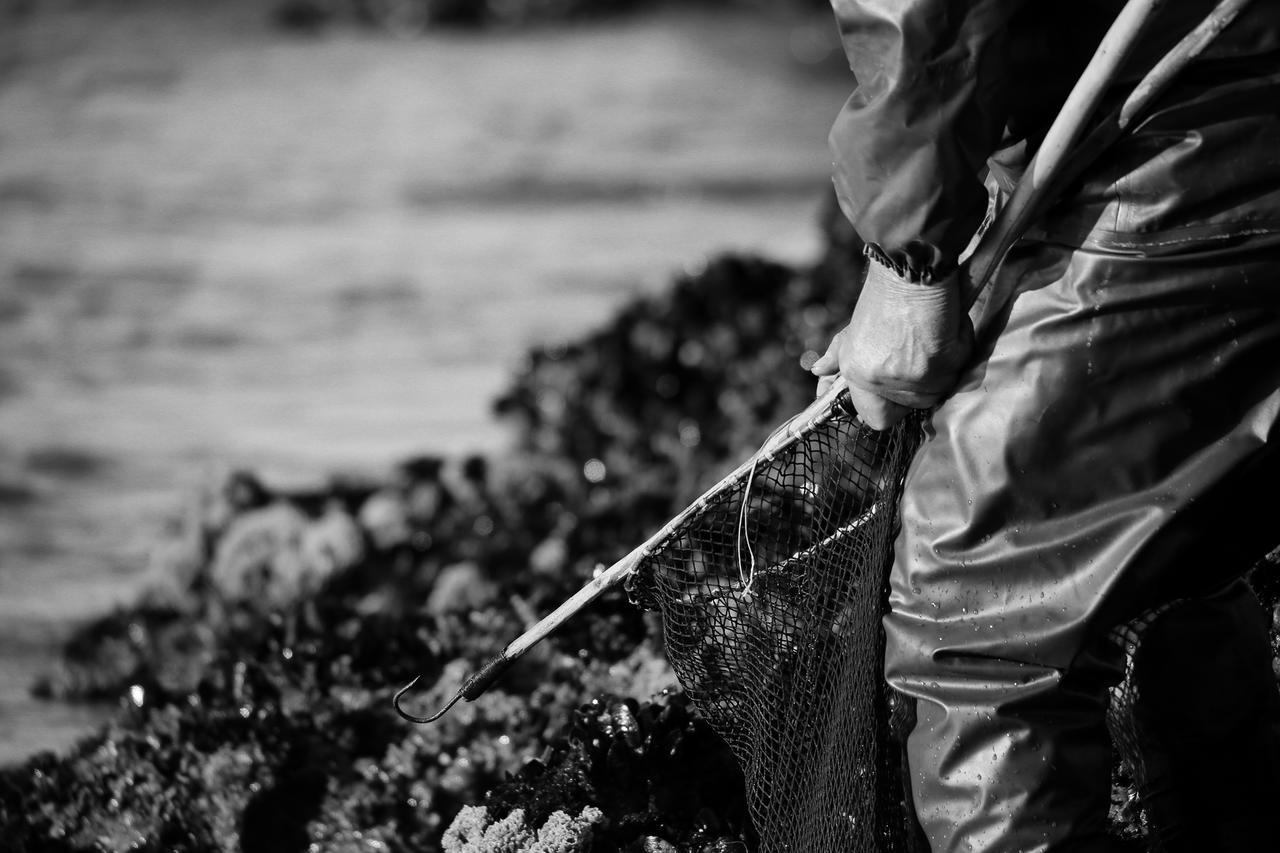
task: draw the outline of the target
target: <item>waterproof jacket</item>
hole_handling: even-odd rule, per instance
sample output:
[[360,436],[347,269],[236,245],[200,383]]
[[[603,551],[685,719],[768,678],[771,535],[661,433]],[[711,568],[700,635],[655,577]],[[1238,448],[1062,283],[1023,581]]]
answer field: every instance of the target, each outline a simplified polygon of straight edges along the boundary
[[[982,221],[988,205],[987,182],[1010,189],[1122,5],[1122,0],[1076,0],[1070,4],[1033,0],[831,0],[857,86],[831,131],[835,185],[842,208],[875,256],[915,281],[947,275]],[[1036,234],[1053,242],[1111,251],[1161,254],[1192,243],[1280,231],[1280,1],[1255,0],[1153,106],[1146,120],[1102,156],[1039,224]],[[1216,0],[1171,0],[1156,14],[1099,113],[1119,103],[1153,63],[1211,10]]]

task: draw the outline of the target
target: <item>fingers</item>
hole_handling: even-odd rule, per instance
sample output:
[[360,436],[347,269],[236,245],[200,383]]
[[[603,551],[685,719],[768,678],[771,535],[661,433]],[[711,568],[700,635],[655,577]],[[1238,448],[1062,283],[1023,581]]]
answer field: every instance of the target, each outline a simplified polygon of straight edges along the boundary
[[845,330],[841,329],[834,335],[825,352],[810,368],[810,372],[819,377],[815,397],[820,397],[826,394],[835,382],[840,372],[840,358],[842,339]]
[[[834,335],[825,352],[810,368],[810,372],[820,377],[831,376],[839,372],[839,359],[843,336],[846,329],[842,329]],[[822,385],[818,393],[822,393]]]
[[907,406],[888,400],[862,388],[849,387],[851,401],[860,420],[873,429],[879,431],[887,430],[901,421],[911,409]]
[[[930,382],[912,381],[894,375],[881,365],[874,369],[858,370],[857,354],[850,349],[849,325],[836,333],[823,354],[809,369],[818,378],[816,396],[821,397],[829,391],[838,376],[842,375],[851,392],[851,400],[861,419],[877,430],[887,429],[900,421],[910,409],[930,408],[940,400],[954,383],[959,366],[966,361],[973,342],[973,331],[966,315],[958,331],[957,338],[946,359],[935,359],[925,366],[933,374]],[[941,367],[936,366],[939,361],[949,362]]]

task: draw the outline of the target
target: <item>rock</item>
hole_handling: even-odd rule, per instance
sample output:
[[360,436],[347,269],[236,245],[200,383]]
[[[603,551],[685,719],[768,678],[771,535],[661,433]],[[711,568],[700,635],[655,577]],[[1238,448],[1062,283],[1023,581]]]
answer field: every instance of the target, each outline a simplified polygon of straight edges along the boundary
[[304,560],[313,570],[326,577],[354,566],[364,558],[366,548],[363,532],[355,519],[339,505],[331,504],[320,518],[307,526],[302,535],[301,548]]
[[425,605],[427,612],[436,615],[471,612],[485,607],[496,599],[498,591],[496,585],[486,577],[478,565],[470,562],[452,564],[442,569]]
[[397,491],[388,489],[375,493],[366,500],[359,511],[359,520],[360,524],[376,549],[385,550],[407,542],[410,538],[409,511],[405,501]]
[[202,622],[182,619],[152,630],[151,654],[156,682],[166,690],[175,695],[189,694],[196,689],[207,669],[216,657],[218,638],[210,626]]
[[450,507],[451,503],[450,495],[440,482],[417,482],[407,488],[404,500],[408,518],[415,526],[428,526]]
[[530,568],[537,574],[558,577],[565,571],[569,557],[568,545],[563,537],[553,534],[541,542],[530,552],[529,559]]
[[302,544],[308,525],[306,517],[296,508],[286,503],[276,503],[241,514],[233,519],[218,544],[210,569],[209,578],[215,590],[227,600],[253,602],[266,607],[278,607],[298,599],[303,591],[315,589],[318,579],[312,577],[313,568],[303,557]]

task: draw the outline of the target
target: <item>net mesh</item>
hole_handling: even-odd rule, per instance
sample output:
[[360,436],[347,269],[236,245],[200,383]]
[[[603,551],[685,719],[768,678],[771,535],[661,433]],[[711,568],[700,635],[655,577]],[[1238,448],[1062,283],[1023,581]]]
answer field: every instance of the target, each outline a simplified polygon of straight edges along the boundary
[[1113,827],[1151,853],[1173,850],[1216,848],[1215,842],[1200,835],[1209,823],[1230,829],[1257,825],[1258,815],[1273,807],[1274,778],[1268,766],[1277,710],[1275,652],[1280,646],[1280,592],[1271,569],[1264,562],[1249,575],[1203,598],[1180,598],[1164,603],[1113,629],[1109,637],[1123,656],[1123,679],[1111,689],[1107,726],[1119,765],[1114,769],[1120,783],[1113,788]]
[[628,581],[634,601],[662,613],[668,655],[687,694],[735,753],[746,777],[748,804],[762,851],[909,851],[917,849],[905,801],[898,733],[910,726],[883,681],[883,615],[903,473],[921,434],[921,420],[914,416],[888,432],[873,432],[841,408],[771,457],[763,458],[699,503],[691,515],[652,548]]

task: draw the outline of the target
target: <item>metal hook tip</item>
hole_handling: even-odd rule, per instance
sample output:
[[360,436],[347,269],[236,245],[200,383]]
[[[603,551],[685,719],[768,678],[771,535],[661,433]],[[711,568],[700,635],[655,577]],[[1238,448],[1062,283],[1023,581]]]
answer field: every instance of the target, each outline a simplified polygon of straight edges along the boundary
[[459,690],[443,708],[435,714],[427,717],[416,716],[406,711],[402,706],[403,697],[420,681],[420,674],[397,692],[393,698],[393,706],[399,716],[408,721],[419,724],[428,724],[436,721],[445,715],[462,697],[463,689]]

